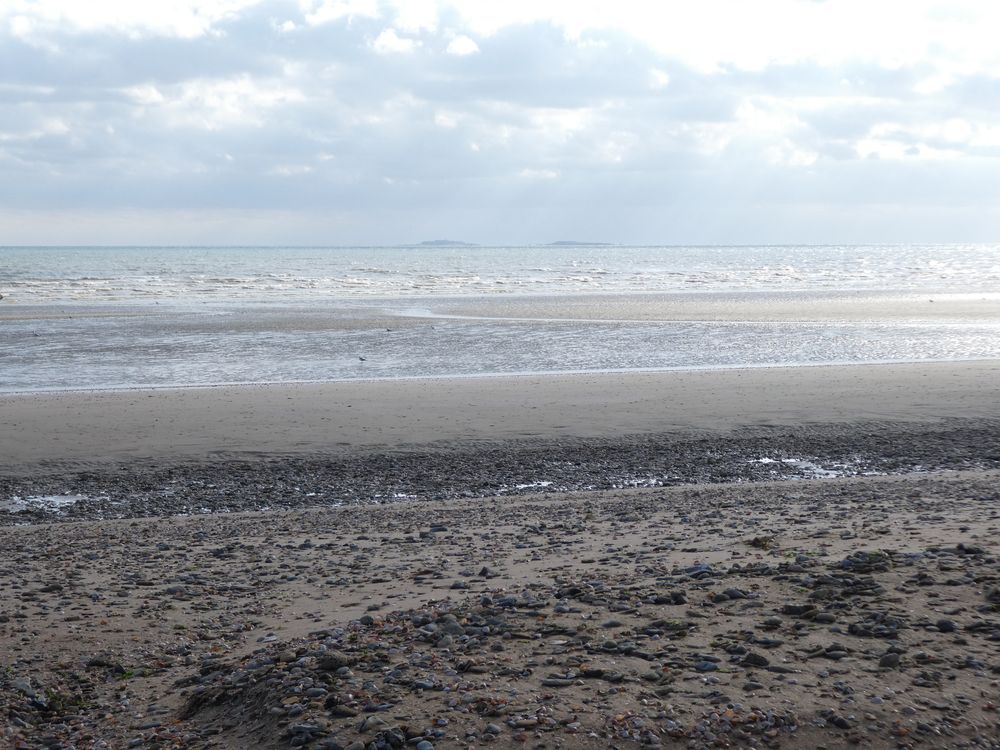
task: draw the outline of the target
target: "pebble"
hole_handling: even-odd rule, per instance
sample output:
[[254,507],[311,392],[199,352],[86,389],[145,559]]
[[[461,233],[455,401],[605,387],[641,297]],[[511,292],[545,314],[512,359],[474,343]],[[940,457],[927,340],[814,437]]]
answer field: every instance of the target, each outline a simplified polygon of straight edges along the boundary
[[[73,604],[118,614],[152,603],[144,624],[189,615],[187,631],[156,633],[167,646],[144,657],[138,648],[92,650],[58,677],[15,661],[12,675],[0,677],[0,708],[12,719],[3,730],[46,739],[46,747],[86,747],[72,717],[53,717],[31,702],[57,705],[72,673],[82,674],[98,687],[108,716],[140,715],[113,745],[123,747],[131,738],[162,750],[215,737],[222,743],[238,725],[256,726],[272,747],[422,749],[455,741],[573,746],[573,740],[620,746],[764,746],[790,741],[817,717],[796,715],[797,696],[803,691],[837,709],[822,719],[831,748],[861,736],[876,745],[896,742],[883,710],[914,730],[918,719],[932,738],[945,737],[943,721],[959,722],[995,690],[988,641],[997,628],[977,586],[999,572],[989,544],[923,550],[915,540],[904,547],[855,525],[859,519],[908,507],[907,492],[858,514],[857,505],[870,501],[871,486],[829,484],[820,490],[806,484],[766,508],[794,519],[770,549],[743,544],[760,523],[753,504],[721,490],[687,489],[682,513],[659,497],[639,494],[536,505],[501,504],[487,511],[470,504],[449,506],[447,531],[416,538],[438,510],[421,508],[345,509],[308,524],[309,545],[292,531],[312,516],[269,515],[266,544],[232,532],[244,519],[194,519],[183,536],[164,523],[147,540],[131,528],[127,560],[138,568],[152,549],[178,562],[159,579],[147,572],[122,584],[91,586]],[[301,587],[323,584],[316,590],[352,609],[341,618],[323,601],[293,625],[301,637],[290,639],[259,607],[276,603],[271,591],[309,608]],[[25,626],[16,614],[31,611],[38,630],[47,616],[30,595],[47,584],[37,579],[25,588],[7,587],[0,602],[4,628]],[[130,687],[155,679],[178,686],[185,718],[146,710]],[[960,494],[947,512],[980,513],[982,490]],[[48,594],[50,610],[77,590],[70,578]],[[331,520],[351,512],[367,521],[347,534]],[[99,573],[113,578],[130,569],[121,557]],[[920,498],[931,497],[940,479],[920,478]],[[12,554],[31,555],[0,549],[0,564],[15,571]],[[877,660],[877,696],[864,686]],[[88,700],[71,704],[95,723]],[[373,578],[387,586],[402,582],[391,596],[374,587]],[[922,528],[911,514],[899,522],[900,529]],[[934,503],[913,500],[920,513],[934,513]],[[45,555],[52,541],[42,536],[34,549]],[[261,571],[254,586],[242,583],[248,571]],[[690,561],[712,549],[712,565]],[[110,594],[127,588],[131,595],[122,603]],[[114,704],[118,690],[136,705]],[[920,709],[899,705],[892,689]],[[166,592],[177,583],[186,601]]]
[[900,655],[897,653],[888,653],[883,655],[879,661],[879,667],[882,668],[893,669],[899,666],[900,660]]

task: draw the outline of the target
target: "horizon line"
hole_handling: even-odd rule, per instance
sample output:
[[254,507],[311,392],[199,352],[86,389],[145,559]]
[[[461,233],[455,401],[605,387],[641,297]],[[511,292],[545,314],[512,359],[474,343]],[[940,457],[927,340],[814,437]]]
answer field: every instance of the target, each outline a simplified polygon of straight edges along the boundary
[[884,241],[872,242],[862,241],[840,242],[758,242],[723,243],[693,242],[611,242],[603,241],[491,242],[485,243],[458,241],[436,242],[323,244],[319,243],[270,243],[262,244],[240,243],[82,243],[0,243],[0,248],[39,249],[99,248],[176,249],[368,249],[385,248],[442,249],[484,249],[530,247],[572,248],[577,247],[640,248],[774,247],[833,247],[837,246],[854,247],[888,247],[907,246],[1000,245],[1000,240],[984,241]]

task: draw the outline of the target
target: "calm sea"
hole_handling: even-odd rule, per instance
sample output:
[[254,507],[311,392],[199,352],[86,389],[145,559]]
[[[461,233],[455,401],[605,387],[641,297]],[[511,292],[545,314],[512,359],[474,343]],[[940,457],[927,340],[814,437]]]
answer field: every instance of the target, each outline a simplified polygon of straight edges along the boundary
[[106,247],[0,248],[0,292],[18,303],[190,301],[311,302],[346,298],[449,295],[628,293],[640,292],[868,289],[994,291],[1000,290],[1000,245],[878,246],[609,247],[605,246],[281,248]]
[[[1000,330],[993,320],[865,320],[849,322],[664,320],[588,313],[588,300],[658,298],[750,301],[780,296],[806,299],[826,295],[996,295],[1000,290],[1000,245],[641,247],[563,245],[528,247],[389,247],[329,248],[102,247],[0,248],[0,391],[103,388],[539,372],[625,370],[1000,358]],[[517,300],[519,315],[450,315],[452,308],[478,299],[488,306],[503,300]],[[533,298],[544,299],[546,311],[565,302],[568,314],[530,316]]]

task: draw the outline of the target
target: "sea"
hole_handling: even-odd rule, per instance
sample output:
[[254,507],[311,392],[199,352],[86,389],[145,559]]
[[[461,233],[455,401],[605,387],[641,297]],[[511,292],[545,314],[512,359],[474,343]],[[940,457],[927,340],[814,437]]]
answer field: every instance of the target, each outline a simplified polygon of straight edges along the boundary
[[771,246],[636,246],[575,244],[499,247],[433,243],[398,247],[0,247],[0,392],[146,388],[369,379],[788,366],[1000,359],[1000,244]]

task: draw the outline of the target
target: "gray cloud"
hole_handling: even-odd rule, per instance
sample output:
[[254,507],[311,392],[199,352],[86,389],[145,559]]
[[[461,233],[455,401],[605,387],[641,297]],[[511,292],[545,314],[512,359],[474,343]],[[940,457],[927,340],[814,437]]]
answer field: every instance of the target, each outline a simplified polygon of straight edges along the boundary
[[[55,28],[27,41],[0,31],[0,229],[17,241],[49,241],[53,216],[84,211],[110,217],[107,232],[139,236],[150,215],[206,215],[206,242],[241,241],[247,211],[273,217],[265,241],[330,241],[330,217],[336,217],[337,242],[394,242],[444,234],[484,242],[548,240],[568,236],[634,242],[911,240],[922,231],[931,239],[992,239],[1000,228],[995,174],[1000,147],[1000,79],[978,73],[927,84],[939,71],[924,63],[890,69],[861,61],[824,66],[806,60],[749,70],[732,65],[707,73],[617,30],[586,31],[575,39],[548,22],[509,26],[475,40],[479,51],[462,57],[445,53],[451,38],[468,30],[447,13],[434,31],[395,32],[412,43],[410,52],[379,52],[373,44],[393,18],[349,18],[309,28],[294,3],[268,2],[217,24],[214,34],[185,38]],[[85,241],[116,241],[92,228]],[[175,240],[148,235],[148,242]]]

